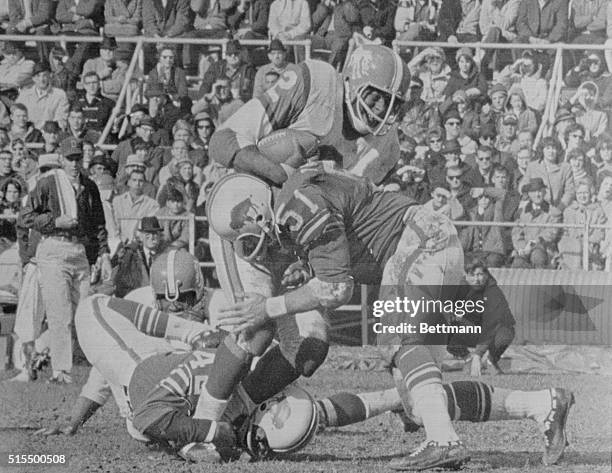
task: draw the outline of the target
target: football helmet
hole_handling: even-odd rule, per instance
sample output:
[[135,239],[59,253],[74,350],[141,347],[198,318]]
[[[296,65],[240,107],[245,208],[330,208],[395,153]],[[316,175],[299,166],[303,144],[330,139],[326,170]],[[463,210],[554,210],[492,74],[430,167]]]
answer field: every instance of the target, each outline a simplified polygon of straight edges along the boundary
[[205,283],[200,269],[198,260],[184,249],[172,249],[161,254],[155,258],[152,264],[150,272],[150,284],[157,297],[163,296],[168,301],[177,301],[180,295],[190,291],[194,291],[196,295],[196,300],[200,300],[205,294]]
[[278,454],[295,452],[303,448],[313,439],[318,427],[318,410],[315,402],[308,392],[296,385],[290,385],[275,396],[260,404],[250,416],[241,430],[241,439],[246,450],[253,458],[258,459],[266,458]]
[[233,242],[236,253],[243,259],[251,261],[257,257],[261,251],[267,236],[277,240],[277,233],[272,203],[272,188],[262,180],[250,175],[237,173],[225,176],[216,183],[210,193],[207,203],[207,214],[210,226],[223,239]]
[[407,96],[410,82],[410,73],[408,67],[398,54],[388,47],[372,44],[366,44],[356,48],[352,53],[345,64],[342,75],[345,89],[345,99],[353,126],[359,133],[366,134],[383,135],[387,133],[397,118],[401,107]]

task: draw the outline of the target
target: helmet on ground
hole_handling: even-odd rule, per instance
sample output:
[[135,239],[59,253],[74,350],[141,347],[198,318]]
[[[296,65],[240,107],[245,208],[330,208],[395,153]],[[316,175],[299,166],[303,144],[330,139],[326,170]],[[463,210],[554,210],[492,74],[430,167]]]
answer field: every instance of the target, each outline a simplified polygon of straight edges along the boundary
[[150,284],[157,297],[163,296],[167,301],[177,301],[182,294],[192,291],[196,293],[196,300],[200,300],[205,291],[205,283],[200,269],[198,260],[192,255],[184,249],[171,249],[161,254],[155,258],[151,267],[150,276]]
[[408,94],[410,79],[410,73],[408,67],[398,54],[388,47],[372,44],[366,44],[356,48],[347,60],[342,73],[345,89],[345,99],[353,126],[359,133],[366,134],[383,135],[387,133],[397,118],[402,105]]
[[295,385],[290,385],[278,394],[259,405],[246,422],[243,440],[245,449],[254,458],[263,458],[277,454],[296,452],[304,447],[314,438],[318,425],[318,411],[315,402],[308,392]]
[[210,193],[207,204],[207,214],[210,226],[222,239],[234,242],[235,250],[240,257],[248,261],[253,259],[260,253],[267,234],[276,240],[276,230],[272,205],[272,188],[262,180],[253,176],[245,174],[230,174],[218,181],[214,186]]

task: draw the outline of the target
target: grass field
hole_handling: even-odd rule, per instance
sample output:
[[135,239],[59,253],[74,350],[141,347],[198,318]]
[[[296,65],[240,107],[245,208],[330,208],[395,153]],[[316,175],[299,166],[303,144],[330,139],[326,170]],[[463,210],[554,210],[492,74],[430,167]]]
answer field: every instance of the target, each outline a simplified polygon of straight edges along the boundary
[[[84,366],[75,368],[76,382],[72,387],[49,385],[42,381],[26,384],[0,382],[0,473],[94,472],[173,473],[217,471],[221,472],[294,473],[385,472],[388,461],[414,447],[423,439],[422,433],[404,434],[396,417],[387,414],[360,424],[340,429],[331,429],[319,434],[306,449],[282,460],[262,463],[247,463],[246,454],[240,462],[225,466],[190,465],[164,452],[153,450],[131,439],[112,402],[94,416],[76,436],[43,438],[32,434],[35,428],[48,425],[67,416],[88,371]],[[473,453],[472,460],[463,470],[469,472],[512,472],[607,473],[611,472],[612,426],[612,378],[590,375],[507,375],[499,377],[483,376],[483,381],[502,387],[521,389],[537,389],[550,386],[562,386],[575,391],[577,403],[570,415],[568,427],[571,444],[559,465],[545,468],[540,461],[543,444],[535,423],[527,420],[477,424],[461,422],[457,424],[457,430]],[[345,390],[355,391],[374,390],[390,386],[390,379],[385,372],[334,369],[334,362],[323,366],[313,378],[301,384],[318,397]],[[7,453],[44,454],[53,453],[66,455],[67,465],[61,466],[7,467]],[[449,373],[447,380],[462,379],[462,373]],[[0,380],[7,378],[8,373],[0,373]]]

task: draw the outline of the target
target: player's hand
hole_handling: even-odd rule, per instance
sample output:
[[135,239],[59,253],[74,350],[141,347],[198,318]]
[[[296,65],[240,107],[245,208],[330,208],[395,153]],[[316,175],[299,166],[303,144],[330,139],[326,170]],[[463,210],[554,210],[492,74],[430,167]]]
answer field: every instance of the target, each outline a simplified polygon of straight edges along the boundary
[[247,293],[242,301],[235,304],[224,307],[219,310],[219,317],[218,328],[224,328],[234,333],[239,333],[246,330],[256,330],[271,320],[270,316],[267,314],[265,305],[266,301],[266,297],[262,295],[254,293]]
[[37,435],[49,436],[54,435],[73,435],[77,432],[78,428],[76,425],[70,424],[62,425],[58,424],[47,428],[42,428],[36,431],[34,434]]
[[313,276],[311,269],[307,262],[299,260],[290,265],[284,272],[281,284],[285,288],[294,288],[302,285],[309,281]]
[[470,375],[473,377],[480,377],[481,375],[481,359],[480,355],[474,354],[473,355],[471,361]]

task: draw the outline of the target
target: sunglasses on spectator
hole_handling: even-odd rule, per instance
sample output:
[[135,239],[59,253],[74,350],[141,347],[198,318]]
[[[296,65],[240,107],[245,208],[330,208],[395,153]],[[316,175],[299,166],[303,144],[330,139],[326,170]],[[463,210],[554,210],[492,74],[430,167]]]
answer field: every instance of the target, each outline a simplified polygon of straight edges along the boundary
[[457,181],[461,180],[461,176],[459,175],[450,175],[446,177],[449,180],[453,180],[451,181],[457,180]]
[[476,159],[479,161],[491,161],[491,157],[477,157]]
[[429,143],[432,144],[441,143],[441,139],[433,138],[429,140]]
[[209,129],[212,127],[209,125],[198,125],[197,128],[200,129]]
[[87,81],[83,83],[86,85],[94,85],[99,83],[99,80],[90,80],[92,81]]
[[482,136],[481,139],[486,140],[492,140],[496,137],[493,135],[484,135],[486,136]]
[[460,126],[460,122],[458,121],[448,121],[446,124],[449,126]]

